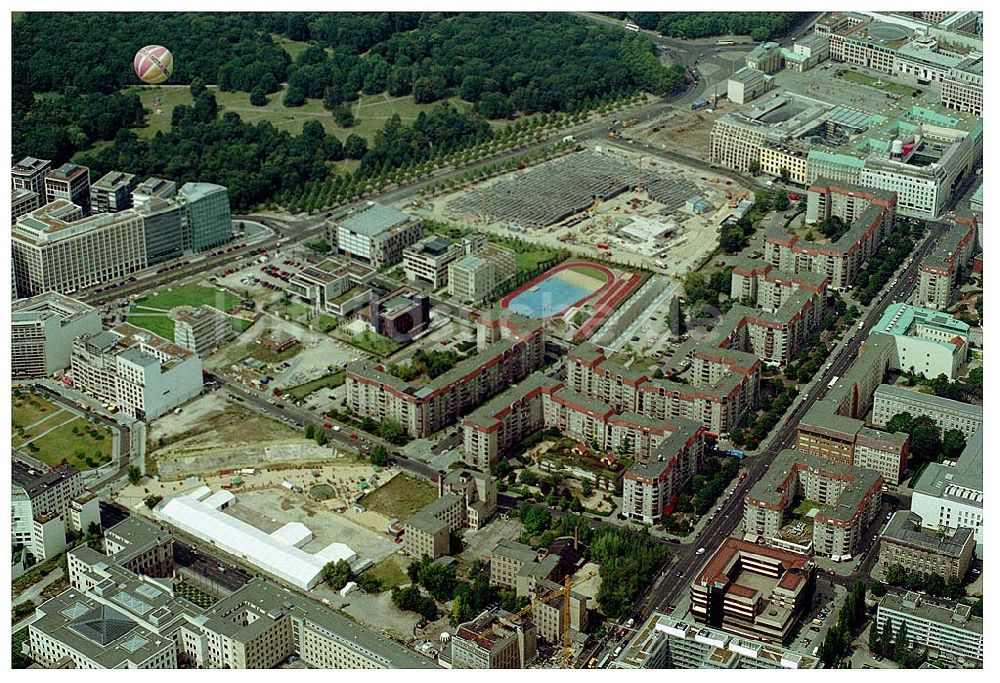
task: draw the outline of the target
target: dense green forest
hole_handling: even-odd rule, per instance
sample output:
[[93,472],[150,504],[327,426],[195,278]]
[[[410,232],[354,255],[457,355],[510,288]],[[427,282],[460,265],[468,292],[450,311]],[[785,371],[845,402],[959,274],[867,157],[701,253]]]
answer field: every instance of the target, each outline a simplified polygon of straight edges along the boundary
[[618,12],[606,14],[621,19],[630,18],[640,27],[647,30],[654,30],[665,36],[684,39],[691,39],[725,35],[750,35],[754,41],[763,41],[783,36],[794,26],[802,13],[789,12]]
[[[359,179],[455,149],[482,143],[493,135],[487,120],[544,112],[580,112],[639,91],[667,94],[683,88],[683,69],[661,66],[648,39],[565,14],[311,13],[28,13],[13,24],[14,155],[50,158],[59,163],[103,140],[107,142],[79,159],[99,174],[115,168],[142,175],[160,174],[181,182],[195,179],[229,185],[234,208],[245,209],[274,198],[303,183],[327,179],[330,163],[348,157],[362,160],[355,174]],[[297,137],[265,123],[251,125],[228,113],[220,118],[215,99],[203,84],[253,93],[258,101],[287,82],[285,106],[301,104],[306,97],[320,99],[338,121],[351,114],[343,107],[363,94],[411,95],[416,103],[434,103],[456,96],[474,105],[469,114],[442,105],[407,125],[392,117],[373,142],[351,135],[342,141],[312,126]],[[136,94],[120,90],[138,83],[131,66],[135,49],[155,42],[173,50],[175,69],[169,84],[192,87],[195,103],[174,109],[171,130],[148,141],[140,140],[128,129],[142,126],[144,118]],[[310,43],[293,62],[273,36]]]

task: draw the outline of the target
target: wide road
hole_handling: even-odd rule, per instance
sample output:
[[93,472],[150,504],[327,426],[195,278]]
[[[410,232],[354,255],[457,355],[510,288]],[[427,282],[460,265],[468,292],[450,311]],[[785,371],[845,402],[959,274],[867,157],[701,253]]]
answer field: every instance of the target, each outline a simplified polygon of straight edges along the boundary
[[[741,524],[744,499],[750,488],[758,481],[780,451],[791,446],[794,441],[798,422],[825,392],[826,385],[835,376],[843,376],[856,358],[861,344],[890,304],[907,300],[913,291],[921,259],[929,250],[938,237],[946,231],[948,225],[941,223],[928,223],[931,234],[914,254],[909,266],[897,274],[896,285],[889,287],[863,317],[863,329],[853,336],[829,367],[824,369],[813,386],[820,387],[824,391],[811,391],[804,401],[794,403],[783,420],[770,435],[768,446],[758,454],[749,456],[746,461],[746,476],[739,480],[734,494],[726,499],[712,520],[705,525],[694,543],[673,545],[675,562],[664,571],[644,595],[630,617],[639,625],[654,611],[669,612],[680,596],[687,591],[697,572],[725,539],[733,535]],[[600,659],[623,641],[620,639],[610,639],[592,655]],[[873,553],[868,553],[862,568],[870,567]],[[848,584],[857,579],[853,577],[843,579]],[[874,538],[875,530],[869,530],[868,535]],[[705,552],[698,555],[698,548],[706,548]],[[887,508],[892,509],[893,503],[887,501]]]

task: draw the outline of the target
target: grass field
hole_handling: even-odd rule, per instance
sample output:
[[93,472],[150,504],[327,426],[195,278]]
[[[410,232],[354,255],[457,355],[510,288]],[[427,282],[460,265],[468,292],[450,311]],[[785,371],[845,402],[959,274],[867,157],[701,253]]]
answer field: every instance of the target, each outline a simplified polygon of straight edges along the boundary
[[387,338],[370,331],[366,331],[351,338],[350,342],[356,346],[362,349],[381,356],[389,356],[399,348],[399,344]]
[[554,257],[556,253],[552,250],[542,248],[518,253],[516,253],[515,258],[516,267],[520,272],[532,271],[536,269],[540,264]]
[[218,289],[196,285],[180,285],[143,298],[135,302],[131,312],[126,318],[128,322],[169,340],[174,341],[175,322],[167,315],[170,310],[179,306],[190,306],[195,307],[206,304],[211,305],[223,311],[227,310],[239,304],[238,298],[224,291]]
[[392,518],[405,519],[435,500],[438,493],[432,484],[407,475],[397,475],[387,484],[361,498],[360,504],[366,508]]
[[794,509],[793,514],[799,517],[804,517],[813,509],[821,508],[821,505],[813,501],[808,500],[804,500]]
[[26,425],[16,428],[12,437],[12,444],[17,447],[21,446],[42,434],[46,431],[70,420],[72,414],[64,410],[60,409],[55,412],[49,414],[37,421],[30,427]]
[[288,53],[294,61],[309,45],[309,42],[300,41],[296,41],[277,34],[271,34],[272,40]]
[[840,74],[842,78],[849,81],[873,87],[904,96],[909,96],[914,97],[918,95],[917,88],[912,87],[885,81],[857,72],[849,70],[845,70]]
[[369,576],[380,579],[384,590],[388,591],[397,586],[401,586],[410,583],[409,578],[397,559],[395,555],[390,555],[376,564],[364,573],[365,576]]
[[37,439],[33,444],[39,449],[32,451],[32,456],[51,466],[57,465],[65,458],[76,468],[82,470],[94,469],[110,461],[112,452],[113,442],[111,431],[103,426],[88,424],[83,418],[78,418],[73,421],[60,427]]
[[[363,96],[351,106],[357,124],[350,129],[337,126],[330,112],[326,110],[319,99],[309,99],[302,107],[285,107],[282,103],[286,85],[280,91],[268,95],[268,103],[259,108],[250,104],[248,92],[222,92],[215,86],[208,87],[215,94],[221,115],[228,111],[236,112],[243,121],[250,123],[268,121],[280,130],[286,130],[294,134],[300,133],[305,120],[319,120],[323,125],[325,130],[343,140],[352,132],[372,141],[375,135],[394,114],[398,114],[404,124],[413,121],[420,112],[434,109],[438,103],[416,104],[411,96],[393,98],[386,93]],[[191,105],[193,101],[188,86],[149,86],[136,88],[143,104],[151,112],[147,117],[147,127],[135,130],[141,138],[152,139],[157,132],[169,131],[173,108],[182,104]],[[462,111],[470,109],[472,105],[458,98],[449,98],[449,102]],[[154,104],[159,97],[159,106]]]
[[596,280],[602,284],[602,285],[607,283],[607,278],[605,274],[598,269],[588,266],[572,266],[569,270]]
[[16,428],[29,426],[50,415],[60,410],[59,406],[49,401],[28,392],[14,391],[12,399],[12,425]]
[[299,385],[288,390],[287,393],[301,400],[311,393],[323,388],[333,388],[344,384],[346,372],[342,371],[338,371],[312,381]]
[[314,322],[316,328],[325,333],[330,331],[336,328],[338,324],[338,320],[332,316],[321,314]]

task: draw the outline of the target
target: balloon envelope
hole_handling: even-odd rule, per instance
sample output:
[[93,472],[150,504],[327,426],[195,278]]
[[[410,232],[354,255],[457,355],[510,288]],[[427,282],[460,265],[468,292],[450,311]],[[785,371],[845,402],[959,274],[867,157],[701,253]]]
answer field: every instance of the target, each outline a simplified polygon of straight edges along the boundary
[[139,79],[147,83],[156,84],[165,82],[170,76],[173,70],[173,58],[171,53],[166,47],[156,45],[142,47],[136,54],[134,60],[134,70]]

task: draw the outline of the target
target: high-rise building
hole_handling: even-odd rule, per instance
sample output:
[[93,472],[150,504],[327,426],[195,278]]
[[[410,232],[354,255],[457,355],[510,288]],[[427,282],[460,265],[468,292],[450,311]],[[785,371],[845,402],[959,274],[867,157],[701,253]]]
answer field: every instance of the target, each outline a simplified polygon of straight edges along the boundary
[[93,285],[115,282],[145,267],[147,263],[142,215],[128,209],[114,214],[99,214],[84,218],[79,207],[66,199],[58,199],[18,219],[12,231],[12,250],[16,283],[19,296],[32,296],[50,291],[69,293]]
[[91,200],[90,193],[90,173],[88,168],[77,164],[66,163],[46,175],[44,180],[45,196],[45,202],[49,203],[59,199],[66,200],[80,207],[84,215],[90,215]]
[[222,186],[199,182],[184,184],[178,193],[178,198],[183,208],[184,250],[197,253],[222,244],[232,239],[232,229],[228,190]]
[[22,216],[40,208],[40,195],[32,190],[22,188],[12,189],[11,204],[11,213],[12,223]]
[[142,214],[147,263],[151,266],[181,256],[184,252],[183,209],[178,203],[156,197],[152,197],[137,206],[135,210]]
[[[26,157],[12,167],[12,181],[14,190],[22,189],[31,191],[43,198],[45,193],[44,177],[51,171],[51,161]],[[40,203],[45,203],[43,199]]]
[[94,213],[116,212],[132,207],[132,194],[137,180],[133,174],[112,171],[103,176],[90,187],[91,208]]
[[11,317],[12,375],[14,379],[24,379],[46,377],[69,367],[73,339],[84,334],[97,334],[101,329],[101,319],[99,311],[79,301],[54,292],[43,294],[14,302]]

